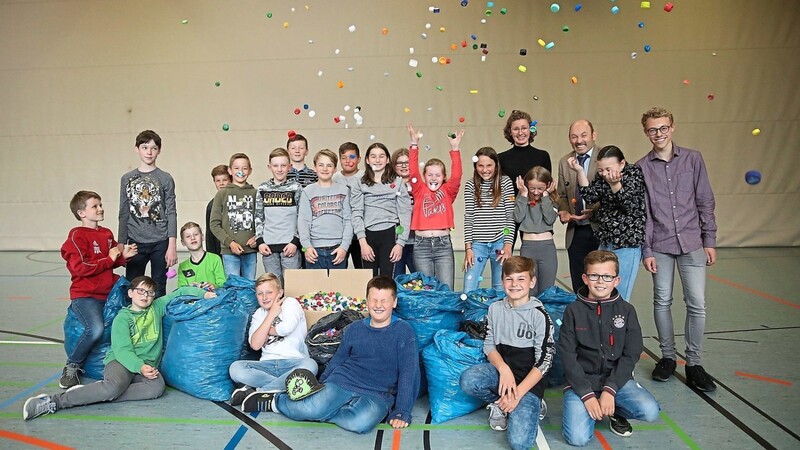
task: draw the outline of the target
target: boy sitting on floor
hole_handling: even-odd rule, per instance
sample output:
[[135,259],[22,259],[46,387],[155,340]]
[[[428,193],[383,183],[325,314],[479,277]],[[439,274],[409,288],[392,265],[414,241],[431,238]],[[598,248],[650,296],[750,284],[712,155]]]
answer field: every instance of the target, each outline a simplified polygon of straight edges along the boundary
[[321,377],[323,384],[319,384],[310,372],[300,369],[292,372],[287,379],[287,393],[251,395],[242,406],[244,412],[265,411],[279,412],[292,419],[333,423],[346,430],[361,434],[368,433],[386,417],[394,428],[407,427],[411,420],[411,410],[418,394],[420,375],[416,335],[408,323],[392,316],[392,311],[397,303],[397,288],[395,282],[387,276],[376,276],[367,283],[367,305],[369,317],[352,324],[345,329],[340,346]]

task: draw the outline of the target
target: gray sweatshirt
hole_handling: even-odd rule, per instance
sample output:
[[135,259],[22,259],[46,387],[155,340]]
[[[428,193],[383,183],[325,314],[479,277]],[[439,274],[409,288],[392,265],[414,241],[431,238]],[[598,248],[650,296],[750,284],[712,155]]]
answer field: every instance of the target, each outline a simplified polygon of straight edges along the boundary
[[255,229],[257,240],[259,245],[263,243],[269,246],[280,245],[278,251],[282,251],[282,246],[295,240],[297,233],[298,208],[302,191],[302,187],[296,180],[288,179],[281,183],[277,183],[273,178],[263,183],[257,188],[255,198]]
[[544,196],[535,205],[531,205],[529,200],[525,197],[518,195],[515,204],[513,215],[515,222],[520,224],[519,229],[526,233],[537,233],[552,232],[557,215],[552,200],[549,196]]
[[326,247],[341,246],[347,250],[351,242],[353,231],[351,219],[350,192],[346,185],[335,183],[330,187],[322,187],[317,183],[313,183],[303,189],[300,200],[298,223],[298,230],[302,247]]
[[220,241],[222,254],[232,254],[230,247],[231,242],[235,241],[243,247],[245,253],[251,253],[257,250],[248,246],[246,241],[255,236],[254,216],[255,212],[254,204],[255,188],[248,183],[241,187],[231,183],[219,190],[215,196],[212,206],[210,225],[211,231]]
[[151,243],[164,241],[171,237],[177,238],[177,219],[175,189],[174,181],[170,174],[157,168],[150,172],[140,172],[137,168],[121,176],[118,238],[120,243],[127,243],[131,241],[139,243]]
[[376,231],[381,231],[398,225],[402,226],[402,232],[397,235],[396,244],[405,245],[409,235],[412,209],[411,199],[402,178],[397,177],[390,184],[383,184],[379,182],[369,186],[360,181],[351,186],[351,201],[353,212],[353,228],[356,236],[360,239],[365,237],[365,230]]

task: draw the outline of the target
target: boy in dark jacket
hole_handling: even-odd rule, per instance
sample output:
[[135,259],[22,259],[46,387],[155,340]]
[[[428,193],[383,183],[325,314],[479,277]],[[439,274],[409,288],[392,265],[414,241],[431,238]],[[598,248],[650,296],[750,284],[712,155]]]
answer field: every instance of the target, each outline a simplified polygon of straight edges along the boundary
[[563,434],[569,445],[584,446],[592,439],[595,422],[608,415],[610,431],[620,436],[631,436],[632,428],[626,419],[634,419],[652,422],[658,418],[660,408],[654,397],[633,379],[633,371],[643,349],[641,329],[634,307],[619,296],[616,287],[620,281],[618,274],[618,259],[612,251],[591,251],[585,258],[585,269],[582,278],[586,285],[577,291],[577,301],[568,305],[564,313],[558,349],[561,355],[567,382],[564,394]]

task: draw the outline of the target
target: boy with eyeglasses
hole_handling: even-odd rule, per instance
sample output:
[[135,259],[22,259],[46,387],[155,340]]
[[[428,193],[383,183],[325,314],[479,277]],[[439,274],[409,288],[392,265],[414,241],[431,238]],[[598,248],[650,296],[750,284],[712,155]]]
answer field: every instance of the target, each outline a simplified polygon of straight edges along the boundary
[[675,145],[671,139],[675,128],[672,114],[664,108],[654,107],[644,113],[641,120],[645,133],[652,145],[652,150],[636,163],[641,169],[645,179],[648,211],[642,252],[645,269],[652,273],[654,296],[654,315],[662,356],[652,373],[652,379],[666,383],[675,372],[677,358],[671,309],[676,264],[680,275],[686,307],[685,337],[686,381],[689,386],[705,392],[715,391],[716,386],[711,376],[706,373],[701,363],[702,340],[706,321],[705,291],[706,267],[716,262],[716,241],[715,200],[702,155],[697,151]]
[[216,297],[215,293],[195,287],[182,287],[165,296],[155,299],[157,284],[153,279],[147,276],[140,276],[132,279],[128,293],[132,304],[121,309],[112,324],[111,347],[104,359],[105,364],[103,380],[85,385],[76,385],[62,393],[51,395],[42,394],[28,399],[23,406],[23,419],[28,420],[63,409],[103,402],[115,402],[154,399],[160,397],[165,389],[165,382],[158,369],[162,354],[162,320],[169,302],[179,296],[193,296],[206,299]]
[[584,260],[585,268],[582,277],[586,285],[576,292],[577,300],[566,307],[562,321],[558,349],[562,358],[567,384],[564,389],[562,433],[569,445],[584,446],[589,442],[594,434],[595,421],[608,417],[610,430],[615,434],[625,437],[632,435],[632,428],[627,419],[634,419],[652,422],[658,418],[660,408],[654,397],[633,379],[633,371],[643,349],[641,328],[633,305],[623,300],[615,288],[619,283],[617,256],[612,251],[596,250],[589,253]]

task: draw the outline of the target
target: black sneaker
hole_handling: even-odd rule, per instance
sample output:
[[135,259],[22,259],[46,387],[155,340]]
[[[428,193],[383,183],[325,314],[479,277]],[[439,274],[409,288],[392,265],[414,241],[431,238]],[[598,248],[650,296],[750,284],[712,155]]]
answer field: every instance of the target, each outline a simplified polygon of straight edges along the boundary
[[689,386],[705,392],[712,392],[716,390],[716,386],[712,379],[712,377],[705,372],[704,368],[700,365],[689,366],[687,365],[685,369],[687,383]]
[[313,373],[306,369],[295,369],[286,377],[286,388],[289,398],[294,401],[300,400],[316,393],[325,388],[325,385],[318,382]]
[[63,389],[68,389],[72,387],[80,384],[79,372],[83,371],[79,365],[73,363],[69,363],[63,368],[62,375],[59,380],[59,387]]
[[243,399],[241,406],[241,410],[244,412],[270,412],[274,411],[272,403],[276,394],[275,393],[253,392]]
[[609,428],[611,432],[619,436],[623,437],[627,437],[632,435],[633,429],[628,420],[618,415],[609,416]]
[[672,375],[674,374],[677,364],[675,360],[670,358],[662,358],[658,362],[652,373],[652,379],[656,381],[667,382]]
[[237,389],[232,392],[229,402],[231,406],[238,406],[242,404],[245,398],[256,391],[256,389],[246,385]]

